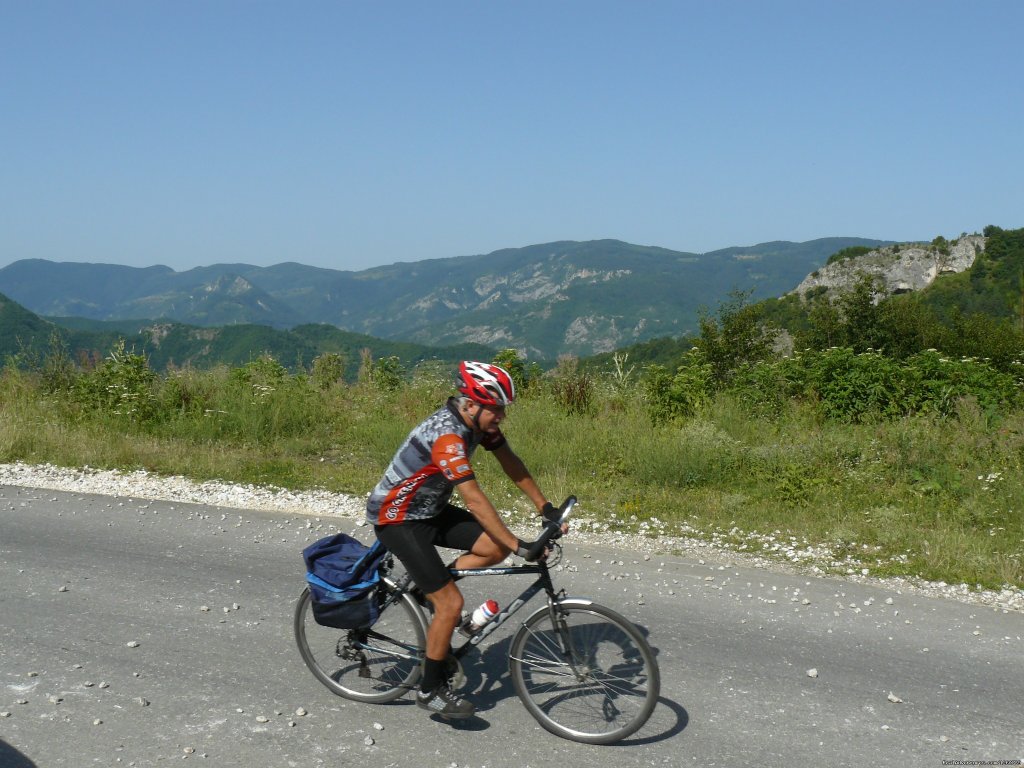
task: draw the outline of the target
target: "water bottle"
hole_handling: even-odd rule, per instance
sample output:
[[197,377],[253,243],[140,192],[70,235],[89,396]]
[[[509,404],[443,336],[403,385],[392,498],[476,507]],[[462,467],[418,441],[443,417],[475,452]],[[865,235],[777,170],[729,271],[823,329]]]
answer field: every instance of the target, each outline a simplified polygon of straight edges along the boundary
[[496,616],[499,610],[498,603],[491,598],[483,603],[468,617],[460,628],[463,635],[471,636],[478,632],[491,620]]

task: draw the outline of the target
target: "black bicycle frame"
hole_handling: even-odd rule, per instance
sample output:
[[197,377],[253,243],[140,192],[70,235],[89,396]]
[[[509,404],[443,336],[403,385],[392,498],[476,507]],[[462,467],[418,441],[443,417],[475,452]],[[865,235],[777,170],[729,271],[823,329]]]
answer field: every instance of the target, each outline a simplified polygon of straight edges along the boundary
[[537,575],[537,579],[492,619],[478,632],[469,638],[457,648],[452,647],[452,655],[460,659],[474,647],[480,643],[535,596],[538,592],[545,591],[550,597],[554,597],[554,588],[546,564],[527,564],[527,565],[470,569],[450,569],[450,573],[457,579],[480,576]]
[[[451,654],[459,660],[464,656],[541,591],[546,592],[549,597],[549,605],[557,598],[546,562],[513,566],[490,567],[471,569],[449,569],[450,574],[456,579],[486,576],[536,575],[537,579],[514,599],[506,608],[502,610],[477,633],[467,639],[457,648],[452,648]],[[411,578],[407,573],[397,584],[389,599],[385,603],[382,610],[395,603],[400,599],[400,595],[407,593],[412,586]],[[383,637],[371,628],[366,631],[367,639]]]

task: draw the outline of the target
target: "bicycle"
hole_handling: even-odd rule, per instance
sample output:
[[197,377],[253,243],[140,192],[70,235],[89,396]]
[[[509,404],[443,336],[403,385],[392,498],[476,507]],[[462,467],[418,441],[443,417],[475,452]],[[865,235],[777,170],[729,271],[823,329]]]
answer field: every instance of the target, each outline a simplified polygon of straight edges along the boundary
[[[546,730],[562,738],[589,744],[609,744],[622,740],[644,726],[659,698],[660,676],[654,653],[638,628],[616,612],[586,599],[569,597],[552,583],[547,558],[534,563],[473,569],[450,569],[455,579],[488,576],[536,575],[536,579],[479,631],[454,648],[459,633],[455,632],[449,670],[453,689],[464,682],[461,660],[542,590],[547,602],[524,620],[510,642],[509,669],[514,689],[528,711]],[[344,631],[322,626],[314,622],[308,587],[299,596],[294,615],[294,630],[301,656],[316,678],[336,695],[366,703],[387,703],[417,687],[424,653],[427,622],[409,575],[392,579],[394,563],[390,553],[384,560],[379,596],[382,612],[372,627]],[[561,535],[561,526],[570,516],[577,500],[570,496],[561,507],[560,520],[548,523],[536,544],[538,553],[545,547],[561,548],[554,540]]]

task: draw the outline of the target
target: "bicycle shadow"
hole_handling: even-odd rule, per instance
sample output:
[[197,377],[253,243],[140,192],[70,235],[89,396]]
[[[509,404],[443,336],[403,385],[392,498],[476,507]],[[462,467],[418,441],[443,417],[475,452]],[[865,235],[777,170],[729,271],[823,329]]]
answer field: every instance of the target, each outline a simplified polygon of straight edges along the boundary
[[4,741],[0,739],[0,766],[7,768],[36,768],[36,764],[22,753]]
[[[461,690],[475,704],[477,711],[476,716],[462,720],[452,720],[449,724],[455,729],[469,731],[484,731],[490,727],[490,723],[480,715],[494,709],[500,701],[517,697],[508,668],[512,634],[469,654],[463,658],[463,668],[466,678]],[[669,739],[682,733],[689,724],[689,716],[684,706],[661,694],[651,717],[638,733],[611,746],[637,746],[655,743]],[[637,628],[649,639],[649,632],[644,627]],[[651,645],[655,658],[659,655],[659,649]]]

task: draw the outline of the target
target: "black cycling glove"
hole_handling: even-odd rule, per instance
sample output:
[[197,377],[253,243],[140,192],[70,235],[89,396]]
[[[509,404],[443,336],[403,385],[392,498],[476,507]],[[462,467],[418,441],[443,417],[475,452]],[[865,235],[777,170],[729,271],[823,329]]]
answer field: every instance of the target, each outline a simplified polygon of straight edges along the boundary
[[538,541],[530,542],[526,542],[521,539],[517,539],[518,543],[515,554],[520,557],[529,562],[536,561],[541,555],[546,547],[542,546],[538,547]]
[[553,522],[556,523],[560,520],[561,514],[561,510],[556,507],[550,502],[546,502],[541,511],[541,515],[545,523]]

